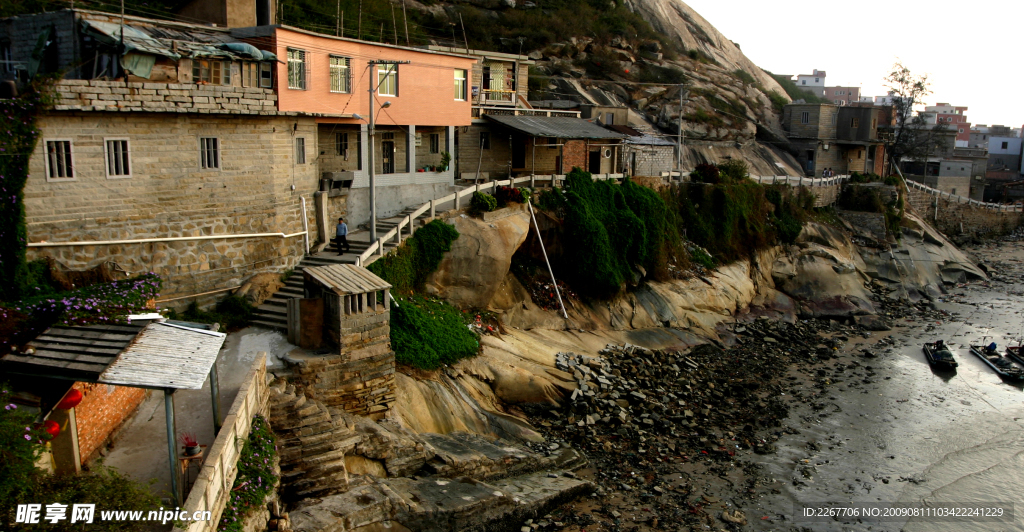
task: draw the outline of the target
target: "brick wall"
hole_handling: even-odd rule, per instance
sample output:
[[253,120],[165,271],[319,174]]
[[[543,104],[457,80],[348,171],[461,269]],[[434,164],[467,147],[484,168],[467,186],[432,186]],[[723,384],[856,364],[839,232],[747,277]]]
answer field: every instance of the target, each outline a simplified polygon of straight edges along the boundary
[[[57,242],[205,236],[257,233],[294,233],[303,231],[300,196],[307,198],[307,219],[315,240],[315,215],[311,196],[318,186],[315,163],[316,127],[311,118],[148,113],[52,112],[39,120],[42,137],[30,162],[30,177],[24,191],[29,242]],[[302,237],[285,238],[273,237],[68,247],[30,247],[29,259],[50,255],[69,268],[86,269],[110,260],[132,273],[155,271],[165,280],[162,297],[176,297],[228,287],[256,271],[278,271],[295,265],[304,253]],[[74,180],[48,180],[44,153],[47,139],[66,139],[72,141]],[[105,140],[109,138],[129,139],[131,177],[108,178],[105,163]],[[220,139],[221,169],[200,169],[198,140],[202,135]],[[296,163],[295,137],[306,138],[306,164]]]
[[146,389],[112,385],[83,383],[79,382],[73,386],[84,394],[83,401],[75,408],[80,455],[83,464],[95,457],[101,448],[106,445],[114,433],[131,417],[146,398],[147,393]]
[[[939,230],[948,235],[965,233],[988,234],[1005,234],[1020,226],[1024,218],[1024,214],[1019,211],[1000,210],[976,204],[969,204],[963,197],[934,195],[928,191],[911,187],[908,200],[918,214],[936,226]],[[936,217],[936,207],[939,213]]]
[[277,97],[271,89],[244,87],[188,84],[84,80],[65,79],[57,83],[55,96],[54,111],[135,111],[193,113],[260,114],[278,115],[276,107]]
[[585,170],[588,166],[588,149],[586,143],[581,140],[566,140],[562,152],[563,158],[562,171],[558,173],[569,173],[575,166]]

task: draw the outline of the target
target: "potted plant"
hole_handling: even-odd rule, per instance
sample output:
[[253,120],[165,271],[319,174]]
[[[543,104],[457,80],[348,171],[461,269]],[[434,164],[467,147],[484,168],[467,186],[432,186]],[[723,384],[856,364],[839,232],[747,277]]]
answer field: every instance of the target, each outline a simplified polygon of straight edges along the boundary
[[184,448],[184,452],[185,456],[195,456],[201,452],[201,448],[194,433],[190,433],[186,432],[181,434],[179,438]]
[[451,156],[449,152],[445,151],[441,153],[441,159],[439,167],[441,171],[447,171],[451,160]]

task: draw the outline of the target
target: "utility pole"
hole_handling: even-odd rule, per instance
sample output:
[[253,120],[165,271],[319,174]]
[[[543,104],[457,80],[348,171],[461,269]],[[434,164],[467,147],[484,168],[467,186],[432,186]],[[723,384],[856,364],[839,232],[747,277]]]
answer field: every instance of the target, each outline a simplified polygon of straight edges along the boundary
[[[376,90],[379,86],[379,81],[376,86],[373,79],[378,76],[377,71],[377,65],[389,65],[388,74],[397,69],[397,64],[409,64],[409,61],[370,60],[367,65],[370,71],[369,80],[369,110],[368,127],[369,131],[368,154],[368,167],[370,214],[370,243],[377,242],[377,233],[376,226],[377,216],[375,186],[375,160],[374,156],[375,138],[375,96]],[[382,103],[381,108],[390,106],[390,101]]]
[[406,2],[407,1],[403,0],[402,4],[403,12],[403,17],[405,33],[406,41],[407,46],[411,46],[409,37],[406,6]]
[[337,0],[336,21],[336,36],[341,36],[341,18],[340,1],[342,0]]
[[460,11],[459,16],[460,20],[460,24],[462,31],[464,39],[465,49],[466,47],[466,53],[469,54],[470,50],[468,44],[468,39],[466,38],[466,34],[462,16]]
[[677,165],[680,175],[680,183],[683,179],[682,165],[683,153],[683,117],[684,93],[688,92],[680,84],[679,91],[679,126],[677,134]]
[[395,13],[394,6],[395,5],[391,4],[391,11],[393,22],[393,26],[394,44],[397,46],[399,41],[397,31],[397,23]]
[[361,27],[362,5],[362,0],[360,0],[359,4],[359,8],[357,26],[357,39],[361,39]]

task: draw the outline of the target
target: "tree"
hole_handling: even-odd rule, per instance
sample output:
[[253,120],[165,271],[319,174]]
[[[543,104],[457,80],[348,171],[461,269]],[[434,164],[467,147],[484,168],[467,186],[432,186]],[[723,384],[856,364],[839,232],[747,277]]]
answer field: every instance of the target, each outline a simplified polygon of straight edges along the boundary
[[914,107],[924,104],[924,98],[932,93],[927,75],[914,75],[902,62],[897,62],[884,80],[892,100],[893,119],[892,132],[889,138],[888,149],[890,165],[899,166],[904,159],[926,159],[930,156],[944,154],[950,139],[950,132],[945,124],[929,125],[923,116],[914,114]]

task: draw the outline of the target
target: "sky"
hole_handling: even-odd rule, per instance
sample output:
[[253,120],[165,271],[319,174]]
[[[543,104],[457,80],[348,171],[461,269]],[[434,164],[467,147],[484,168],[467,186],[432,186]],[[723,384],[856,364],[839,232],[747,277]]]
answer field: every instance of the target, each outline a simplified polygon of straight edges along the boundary
[[914,74],[928,74],[933,94],[926,97],[926,104],[933,105],[940,102],[969,107],[965,114],[972,124],[999,124],[1020,128],[1024,122],[1024,100],[1016,88],[1024,88],[1024,0],[987,0],[959,1],[865,0],[847,3],[769,2],[762,0],[683,0],[729,39],[739,44],[744,54],[760,67],[777,74],[809,74],[815,69],[827,71],[827,86],[860,86],[862,96],[885,95],[883,80],[898,59]]

